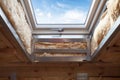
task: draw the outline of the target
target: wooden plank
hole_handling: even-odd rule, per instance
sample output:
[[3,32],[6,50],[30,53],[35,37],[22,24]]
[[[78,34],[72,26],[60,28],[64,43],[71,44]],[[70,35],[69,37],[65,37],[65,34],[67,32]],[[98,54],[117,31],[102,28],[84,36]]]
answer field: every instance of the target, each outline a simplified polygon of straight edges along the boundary
[[89,80],[120,80],[120,78],[110,77],[90,77]]
[[66,77],[69,75],[73,76],[77,74],[78,73],[88,73],[90,77],[91,76],[99,76],[101,74],[104,76],[120,76],[120,64],[116,63],[101,63],[97,62],[99,63],[86,63],[82,64],[78,63],[40,63],[36,64],[32,63],[34,64],[29,63],[25,64],[23,63],[13,64],[3,65],[3,63],[1,67],[0,65],[0,72],[4,72],[2,73],[0,73],[1,78],[2,77],[8,76],[12,73],[10,72],[16,72],[17,76],[22,77],[38,77],[42,76],[45,77],[58,76],[60,77],[65,76],[63,77],[67,76]]
[[[10,43],[2,33],[0,31],[0,48],[4,48],[8,47],[13,48],[12,44],[10,44]],[[1,31],[1,27],[0,29]]]
[[120,47],[120,30],[115,36],[111,42],[110,42],[108,46],[110,47],[115,45],[119,45]]
[[19,56],[16,56],[16,52],[14,48],[3,48],[1,49],[0,47],[0,63],[13,62],[19,62],[20,61]]
[[76,76],[77,73],[88,73],[89,76],[101,76],[99,75],[106,76],[111,76],[115,77],[116,76],[120,76],[120,71],[119,73],[120,69],[119,68],[115,68],[111,70],[111,68],[99,69],[100,68],[96,69],[95,68],[93,69],[85,69],[81,68],[74,70],[70,70],[72,69],[68,70],[67,68],[60,69],[59,71],[59,69],[49,70],[48,69],[46,70],[42,68],[41,69],[41,70],[36,71],[38,70],[30,71],[26,70],[24,71],[20,71],[23,70],[19,68],[19,71],[14,69],[15,70],[11,69],[13,70],[11,71],[6,68],[6,72],[3,68],[2,73],[0,73],[0,77],[6,77],[10,76],[10,74],[14,71],[15,71],[18,77],[42,77],[40,76],[45,77],[65,77]]
[[[32,78],[33,77],[29,78],[25,77],[27,78],[19,77],[18,76],[17,80],[76,80],[76,78],[62,77],[42,77]],[[120,78],[118,77],[89,77],[89,80],[120,80]],[[9,78],[0,78],[0,80],[9,80]]]
[[10,79],[6,77],[4,78],[0,78],[0,80],[8,80]]
[[55,67],[68,67],[66,68],[71,67],[78,67],[83,66],[87,66],[91,67],[89,66],[93,67],[97,66],[98,67],[115,67],[120,66],[120,63],[112,62],[106,62],[98,61],[95,61],[91,62],[58,62],[60,63],[56,62],[44,62],[38,63],[24,62],[20,62],[6,63],[1,63],[0,67],[7,67],[5,66],[10,67],[30,67],[28,68],[35,67],[39,67],[37,68],[42,67],[50,67],[48,68]]
[[111,53],[118,53],[116,52],[120,53],[120,46],[112,46],[114,47],[109,47],[108,52]]
[[102,53],[98,56],[100,57],[97,57],[96,61],[100,61],[100,60],[104,62],[113,62],[120,63],[120,47],[117,47],[114,46],[107,48],[100,52]]
[[29,61],[23,51],[20,46],[16,40],[13,36],[13,35],[8,28],[7,24],[5,23],[1,16],[0,17],[0,25],[3,27],[0,27],[0,31],[3,35],[4,33],[5,38],[9,41],[9,43],[13,45],[13,46],[17,52],[16,54],[20,56],[18,57],[21,58],[20,61]]

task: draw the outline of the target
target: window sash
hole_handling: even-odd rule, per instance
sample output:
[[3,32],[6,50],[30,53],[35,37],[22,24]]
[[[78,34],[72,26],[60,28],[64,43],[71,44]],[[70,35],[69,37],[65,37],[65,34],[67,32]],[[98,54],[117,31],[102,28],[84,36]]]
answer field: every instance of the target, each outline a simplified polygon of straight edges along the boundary
[[[36,24],[35,20],[35,16],[33,12],[32,7],[30,4],[31,4],[30,0],[21,0],[22,4],[23,5],[25,10],[28,17],[27,18],[28,21],[31,25],[33,30],[33,34],[43,34],[41,33],[46,34],[50,34],[48,33],[52,34],[56,34],[60,33],[65,34],[89,34],[91,32],[90,28],[91,30],[94,26],[93,24],[97,23],[96,22],[96,18],[97,20],[103,7],[106,1],[107,0],[93,0],[93,3],[92,4],[87,18],[85,24],[77,25],[70,25],[72,24],[65,25],[61,24],[57,25],[58,24],[52,25],[46,25],[48,24],[44,25],[40,25]],[[60,29],[64,29],[64,31],[62,32],[57,31]]]

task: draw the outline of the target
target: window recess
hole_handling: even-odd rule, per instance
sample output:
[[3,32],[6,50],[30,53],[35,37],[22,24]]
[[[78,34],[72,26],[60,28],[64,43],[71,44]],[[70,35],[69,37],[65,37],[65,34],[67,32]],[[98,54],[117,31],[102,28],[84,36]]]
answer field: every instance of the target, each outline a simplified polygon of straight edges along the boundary
[[[64,29],[63,34],[89,34],[91,29],[92,28],[94,27],[93,23],[97,21],[93,19],[96,19],[98,16],[99,18],[100,12],[101,12],[104,5],[106,1],[107,0],[85,0],[83,1],[79,0],[73,1],[75,0],[68,1],[70,0],[65,0],[65,2],[62,0],[51,0],[51,2],[46,2],[49,0],[21,0],[22,4],[23,5],[27,15],[28,15],[28,20],[31,24],[33,29],[33,34],[51,34],[56,34],[55,29]],[[60,20],[60,16],[64,18],[65,19]],[[67,22],[65,22],[66,18],[68,19]],[[56,11],[60,11],[59,13]],[[67,17],[64,16],[66,14]],[[56,8],[56,10],[53,9]],[[62,14],[63,16],[61,16]],[[83,14],[85,15],[82,15]],[[83,20],[80,20],[81,19]],[[48,20],[50,21],[47,21]]]

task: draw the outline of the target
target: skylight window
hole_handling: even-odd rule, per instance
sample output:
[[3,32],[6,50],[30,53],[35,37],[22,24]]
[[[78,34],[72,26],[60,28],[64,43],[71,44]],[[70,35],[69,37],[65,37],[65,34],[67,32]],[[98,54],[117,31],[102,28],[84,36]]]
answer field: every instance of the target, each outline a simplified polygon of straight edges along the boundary
[[34,12],[36,22],[38,25],[43,24],[84,24],[86,20],[87,16],[89,12],[89,10],[91,6],[92,0],[31,0],[32,7],[33,9],[33,14]]
[[92,31],[90,31],[94,26],[99,16],[100,15],[106,0],[21,0],[21,2],[22,2],[27,15],[27,19],[30,24],[31,24],[33,31],[33,33],[38,34],[73,34],[88,34]]

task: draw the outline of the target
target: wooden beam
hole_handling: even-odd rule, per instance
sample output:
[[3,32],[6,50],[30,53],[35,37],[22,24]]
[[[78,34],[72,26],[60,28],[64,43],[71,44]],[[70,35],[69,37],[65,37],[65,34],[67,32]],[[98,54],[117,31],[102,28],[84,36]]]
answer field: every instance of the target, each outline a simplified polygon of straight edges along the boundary
[[5,63],[1,63],[0,67],[75,67],[86,66],[90,66],[88,67],[92,66],[91,67],[95,66],[100,67],[115,67],[120,66],[120,63],[113,62],[109,62],[97,61],[94,61],[90,62],[43,62],[39,63],[25,62],[15,62]]
[[113,67],[107,68],[109,67],[105,68],[94,68],[96,67],[90,68],[85,68],[81,67],[77,68],[54,68],[56,67],[50,68],[43,68],[39,67],[42,69],[40,69],[36,67],[36,69],[34,66],[34,70],[32,69],[33,70],[29,69],[25,68],[26,67],[21,68],[9,67],[10,68],[6,67],[8,68],[3,68],[3,70],[0,70],[2,73],[0,73],[0,77],[6,77],[10,76],[11,72],[14,72],[12,71],[16,72],[17,76],[20,77],[42,77],[40,76],[47,77],[54,77],[58,76],[60,77],[64,76],[65,77],[70,76],[74,76],[78,73],[88,73],[89,76],[101,76],[99,75],[108,76],[120,76],[120,68],[116,67],[118,68]]
[[39,77],[41,76],[46,77],[50,76],[48,77],[55,76],[67,76],[65,77],[72,75],[70,76],[74,76],[78,73],[88,73],[90,77],[91,76],[98,76],[102,74],[104,76],[120,76],[120,64],[116,63],[110,63],[98,62],[82,63],[59,63],[55,62],[57,63],[19,63],[13,64],[15,63],[11,64],[13,63],[8,64],[4,64],[0,65],[0,72],[2,72],[4,73],[0,73],[0,77],[5,77],[6,75],[6,77],[10,75],[12,71],[13,72],[17,72],[16,73],[18,77]]
[[109,62],[97,61],[92,61],[90,62],[40,62],[42,63],[38,62],[40,63],[25,62],[17,62],[5,63],[1,63],[0,67],[40,67],[38,68],[43,67],[50,67],[48,68],[55,67],[68,67],[66,68],[71,67],[79,67],[83,66],[94,67],[120,67],[120,63],[113,62]]

